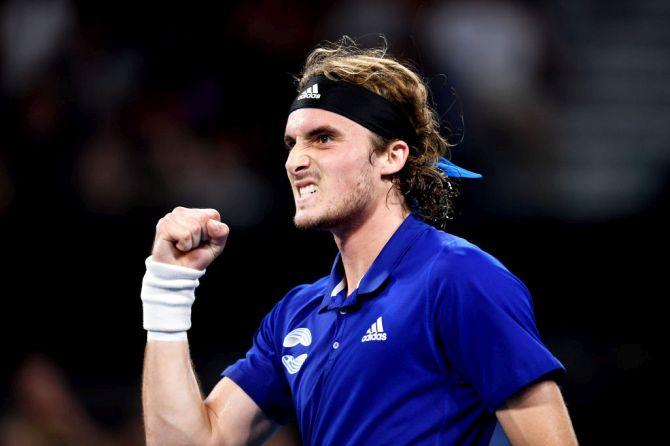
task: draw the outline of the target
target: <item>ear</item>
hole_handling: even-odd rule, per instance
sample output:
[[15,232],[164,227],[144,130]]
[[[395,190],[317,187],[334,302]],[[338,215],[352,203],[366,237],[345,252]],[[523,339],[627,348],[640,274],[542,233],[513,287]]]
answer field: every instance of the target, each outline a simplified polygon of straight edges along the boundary
[[391,175],[400,171],[404,166],[409,154],[409,147],[403,140],[397,140],[390,143],[385,152],[380,156],[381,168],[381,175]]

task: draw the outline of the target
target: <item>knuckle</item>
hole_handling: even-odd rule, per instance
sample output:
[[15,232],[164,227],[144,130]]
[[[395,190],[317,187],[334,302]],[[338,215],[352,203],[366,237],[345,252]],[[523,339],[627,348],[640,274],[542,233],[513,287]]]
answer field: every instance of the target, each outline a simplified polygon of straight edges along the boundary
[[200,232],[201,228],[201,224],[200,220],[197,219],[192,217],[185,217],[182,223],[191,233],[195,233]]
[[192,218],[188,215],[183,213],[178,213],[180,214],[173,214],[170,219],[173,223],[175,226],[184,227],[190,230],[191,222]]
[[186,240],[186,239],[190,240],[192,232],[187,228],[179,228],[178,233],[178,238],[181,239]]
[[167,218],[166,217],[164,224],[163,224],[166,230],[171,232],[175,232],[175,230],[178,230],[179,226],[180,226],[178,220],[172,216],[171,216]]
[[206,223],[209,219],[213,219],[220,220],[220,216],[219,212],[215,209],[211,208],[204,208],[200,209],[194,209],[197,213],[198,220],[202,222],[202,223]]
[[177,227],[171,226],[171,227],[165,229],[165,235],[167,239],[178,242],[184,238],[184,232]]
[[187,217],[189,221],[195,223],[200,224],[203,218],[203,216],[202,212],[196,209],[190,209],[189,212],[185,214],[185,217]]
[[185,247],[186,246],[190,245],[191,241],[191,238],[189,234],[183,234],[183,235],[177,238],[177,243],[180,245]]
[[164,217],[159,220],[156,226],[156,233],[159,234],[164,234],[169,232],[170,224],[170,222],[168,218]]
[[192,215],[193,219],[199,223],[200,224],[204,223],[207,219],[208,217],[208,213],[203,210],[195,210],[195,211]]
[[207,210],[212,217],[220,221],[220,213],[215,209],[207,209]]

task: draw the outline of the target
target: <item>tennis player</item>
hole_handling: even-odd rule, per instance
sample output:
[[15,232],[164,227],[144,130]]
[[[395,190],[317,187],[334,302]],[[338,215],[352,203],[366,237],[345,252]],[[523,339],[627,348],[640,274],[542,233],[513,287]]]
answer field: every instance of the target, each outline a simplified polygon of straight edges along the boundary
[[204,401],[190,361],[187,337],[196,287],[207,266],[223,251],[229,231],[216,210],[177,208],[159,221],[142,288],[144,327],[148,331],[143,382],[143,405],[148,445],[226,445],[259,444],[271,437],[278,427],[294,419],[304,445],[488,445],[498,421],[513,445],[576,445],[577,441],[556,380],[566,371],[541,341],[535,322],[530,291],[501,262],[475,245],[443,230],[452,214],[459,179],[480,177],[443,159],[450,147],[438,131],[438,121],[429,104],[426,86],[413,70],[386,55],[384,49],[362,50],[343,42],[318,47],[308,56],[286,124],[285,141],[288,151],[285,167],[295,197],[295,224],[297,228],[330,231],[339,250],[329,275],[291,290],[263,319],[246,356],[228,367],[211,393]]

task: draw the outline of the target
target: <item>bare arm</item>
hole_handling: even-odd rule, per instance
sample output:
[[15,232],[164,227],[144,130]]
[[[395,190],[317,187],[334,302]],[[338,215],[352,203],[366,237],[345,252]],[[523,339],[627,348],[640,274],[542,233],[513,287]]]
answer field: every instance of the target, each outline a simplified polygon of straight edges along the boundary
[[568,412],[557,384],[553,381],[547,380],[528,387],[513,397],[500,409],[496,411],[496,415],[508,438],[513,446],[576,446],[578,443]]
[[149,341],[146,348],[143,381],[143,406],[147,445],[216,445],[259,444],[272,434],[276,426],[264,415],[262,411],[243,390],[228,378],[222,379],[204,402],[191,363],[187,342],[175,342]]
[[265,440],[272,434],[275,426],[255,403],[241,388],[228,378],[222,379],[204,401],[191,363],[186,332],[190,326],[190,307],[195,297],[196,277],[201,276],[208,265],[223,251],[229,231],[228,227],[220,222],[219,212],[212,209],[191,209],[177,207],[158,222],[151,258],[143,283],[142,294],[144,313],[144,325],[150,338],[146,346],[143,375],[142,398],[147,445],[220,445],[255,444]]

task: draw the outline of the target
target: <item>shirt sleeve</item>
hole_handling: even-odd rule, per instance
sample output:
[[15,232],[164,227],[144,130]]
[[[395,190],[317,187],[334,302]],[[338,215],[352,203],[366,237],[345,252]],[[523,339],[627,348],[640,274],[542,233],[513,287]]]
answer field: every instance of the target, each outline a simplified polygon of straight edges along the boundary
[[452,248],[446,247],[434,266],[432,277],[438,276],[436,320],[437,329],[448,358],[459,373],[470,382],[491,412],[497,410],[506,400],[525,387],[543,379],[557,379],[565,373],[565,368],[543,344],[536,326],[530,293],[523,283],[492,256],[472,245]]
[[240,359],[228,367],[222,372],[222,376],[227,376],[246,392],[271,420],[281,424],[286,424],[294,414],[289,385],[280,367],[281,360],[278,356],[274,341],[274,333],[275,315],[278,305],[264,317],[259,328],[254,335],[252,346],[247,352],[244,358]]

